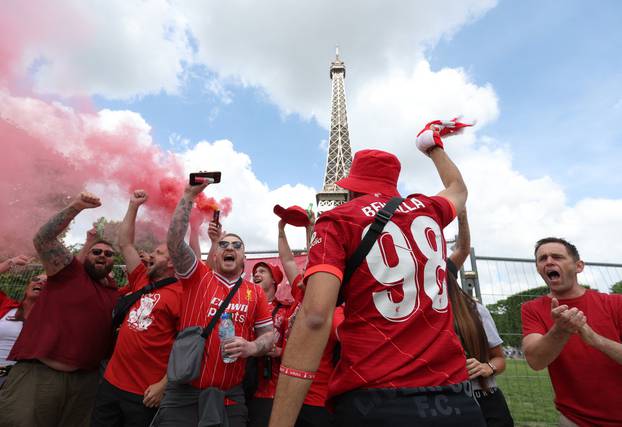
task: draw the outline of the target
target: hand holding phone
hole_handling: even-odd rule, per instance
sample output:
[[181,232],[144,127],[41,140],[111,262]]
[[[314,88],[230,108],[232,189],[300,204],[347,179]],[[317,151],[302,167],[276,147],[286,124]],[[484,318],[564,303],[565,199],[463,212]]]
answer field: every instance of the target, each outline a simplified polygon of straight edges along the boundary
[[207,182],[212,183],[219,183],[221,180],[221,172],[217,171],[218,172],[199,172],[191,173],[189,177],[189,184],[193,186],[200,185],[207,181]]

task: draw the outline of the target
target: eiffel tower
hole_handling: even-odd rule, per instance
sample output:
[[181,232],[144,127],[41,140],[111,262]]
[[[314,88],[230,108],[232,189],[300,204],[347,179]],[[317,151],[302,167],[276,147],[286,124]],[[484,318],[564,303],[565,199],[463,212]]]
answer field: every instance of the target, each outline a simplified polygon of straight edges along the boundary
[[345,75],[346,71],[344,62],[339,57],[339,51],[337,47],[335,60],[330,65],[330,77],[332,81],[331,112],[331,118],[328,151],[323,187],[322,191],[316,195],[318,213],[322,213],[342,204],[347,201],[347,192],[336,185],[335,182],[347,176],[352,162],[352,158],[347,121],[345,90]]

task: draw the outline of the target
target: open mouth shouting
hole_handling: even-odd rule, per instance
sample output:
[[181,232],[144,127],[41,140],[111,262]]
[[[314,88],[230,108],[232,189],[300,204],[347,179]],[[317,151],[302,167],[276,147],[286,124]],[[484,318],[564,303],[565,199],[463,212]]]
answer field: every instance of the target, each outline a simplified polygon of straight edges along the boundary
[[560,280],[561,279],[561,275],[559,271],[559,270],[551,268],[545,270],[545,274],[548,279],[552,282],[556,282]]

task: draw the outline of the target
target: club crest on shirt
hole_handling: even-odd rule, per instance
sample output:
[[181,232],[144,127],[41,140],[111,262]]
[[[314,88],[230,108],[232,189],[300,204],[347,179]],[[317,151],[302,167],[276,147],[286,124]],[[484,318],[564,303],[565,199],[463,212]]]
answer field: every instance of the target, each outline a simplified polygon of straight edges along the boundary
[[142,296],[140,302],[140,306],[131,310],[128,315],[127,321],[130,328],[137,331],[145,331],[153,322],[153,317],[150,315],[160,299],[160,293],[153,294],[149,293]]
[[247,289],[246,292],[246,298],[249,303],[252,299],[252,291],[249,289]]

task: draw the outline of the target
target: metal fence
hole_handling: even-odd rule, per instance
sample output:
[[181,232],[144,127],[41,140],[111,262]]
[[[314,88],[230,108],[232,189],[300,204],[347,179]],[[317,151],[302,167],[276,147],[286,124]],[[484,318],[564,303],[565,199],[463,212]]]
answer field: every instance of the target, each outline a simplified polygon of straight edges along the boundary
[[[537,297],[545,293],[545,283],[536,270],[534,259],[509,258],[477,256],[473,249],[471,255],[460,275],[463,288],[471,289],[480,301],[490,309],[502,339],[508,344],[504,348],[507,358],[507,370],[497,378],[498,385],[503,391],[517,426],[557,426],[559,415],[553,404],[554,395],[547,370],[536,372],[529,368],[520,350],[521,331],[520,314],[520,303]],[[577,276],[580,284],[605,293],[610,292],[612,286],[622,280],[622,264],[587,262],[583,272]],[[508,303],[513,300],[513,304]]]

